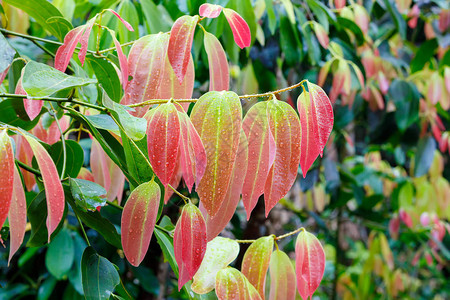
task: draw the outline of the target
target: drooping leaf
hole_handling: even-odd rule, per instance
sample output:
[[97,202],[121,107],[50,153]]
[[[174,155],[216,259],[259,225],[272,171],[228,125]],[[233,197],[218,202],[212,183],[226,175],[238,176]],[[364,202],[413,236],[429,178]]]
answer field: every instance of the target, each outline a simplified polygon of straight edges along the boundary
[[106,9],[115,15],[125,26],[129,31],[133,32],[134,30],[132,26],[118,14],[118,13],[111,9]]
[[419,119],[419,110],[420,94],[417,89],[416,86],[411,83],[410,82],[398,79],[394,79],[389,87],[388,95],[395,105],[396,109],[395,113],[395,117],[396,123],[400,130],[403,131],[405,130],[415,122]]
[[109,299],[115,288],[120,282],[120,277],[114,265],[105,258],[97,254],[93,247],[87,247],[84,252],[81,261],[82,279],[84,295],[86,299],[90,300]]
[[295,272],[292,264],[287,254],[279,250],[275,250],[271,256],[269,267],[270,279],[270,292],[269,299],[272,300],[282,299],[289,300],[294,300],[296,293],[296,281]]
[[[169,183],[172,187],[176,188],[180,185],[183,174],[182,168],[180,160],[181,152],[179,149],[177,163],[175,169],[175,170]],[[164,200],[164,204],[167,204],[169,200],[174,193],[174,192],[171,188],[167,188],[166,190],[165,188]]]
[[196,103],[191,114],[191,120],[200,136],[206,151],[207,157],[207,163],[205,174],[196,189],[204,206],[210,216],[215,216],[222,203],[225,198],[231,178],[233,167],[237,152],[241,128],[242,108],[238,96],[232,92],[210,92],[203,95]]
[[[80,40],[81,48],[79,52],[78,53],[78,57],[80,61],[82,66],[83,66],[88,48],[89,38],[91,32],[94,25],[95,19],[96,21],[96,15],[95,17],[91,19],[85,24],[85,29],[84,27],[83,33]],[[62,71],[65,72],[65,68],[64,70],[60,70]]]
[[247,166],[247,173],[245,177],[242,192],[242,198],[247,214],[247,219],[249,219],[251,213],[257,202],[259,197],[264,193],[265,184],[270,170],[274,161],[276,153],[276,145],[272,134],[270,128],[267,108],[268,106],[267,102],[259,102],[249,109],[245,117],[242,126],[248,140],[248,148],[249,154]]
[[204,39],[204,46],[208,57],[209,65],[210,82],[209,89],[211,91],[220,91],[229,89],[229,72],[228,63],[225,52],[221,44],[217,38],[212,34],[205,32]]
[[23,241],[25,235],[27,219],[26,218],[26,200],[24,191],[19,173],[15,165],[14,166],[14,177],[13,190],[10,207],[8,215],[8,219],[10,228],[10,250],[9,252],[8,267],[13,256],[19,248]]
[[[33,100],[25,98],[24,97],[23,102],[24,108],[30,120],[34,120],[40,113],[43,105],[43,101],[41,100]],[[26,93],[23,89],[22,84],[22,75],[16,85],[15,92],[17,94],[22,95],[26,95]]]
[[72,195],[77,205],[85,211],[90,210],[94,210],[100,206],[104,206],[106,202],[106,190],[101,186],[93,182],[87,180],[70,178],[69,181]]
[[220,14],[222,10],[222,7],[219,5],[204,3],[199,8],[199,13],[201,17],[213,18],[217,18]]
[[182,83],[186,73],[190,57],[191,50],[194,34],[195,28],[197,24],[198,20],[198,16],[182,16],[176,20],[171,29],[169,42],[168,46],[167,51],[168,58],[173,69],[180,84]]
[[106,59],[98,58],[93,58],[88,55],[87,60],[88,64],[90,65],[95,74],[96,78],[110,98],[115,102],[119,102],[122,97],[122,93],[119,78],[113,64]]
[[219,300],[233,299],[240,300],[248,299],[253,300],[262,299],[258,292],[255,288],[248,280],[244,275],[235,268],[229,267],[221,270],[217,273],[215,286],[216,290],[216,294]]
[[173,241],[171,239],[168,234],[157,228],[155,230],[155,235],[163,253],[166,261],[168,261],[175,275],[178,277],[179,274],[178,269],[177,263],[175,259],[174,249],[173,245]]
[[113,30],[109,30],[109,31],[111,35],[115,46],[119,61],[121,75],[122,85],[125,91],[128,84],[128,63],[127,58],[123,52],[122,48],[119,41],[117,40],[115,32]]
[[139,266],[146,254],[148,249],[155,225],[157,216],[161,193],[159,186],[155,181],[150,181],[139,186],[132,191],[126,203],[122,214],[121,225],[122,234],[121,237],[124,253],[128,261],[134,266]]
[[436,147],[436,143],[432,137],[428,136],[420,139],[418,143],[418,148],[415,157],[414,177],[420,177],[426,174],[430,168],[432,164]]
[[206,225],[203,217],[199,209],[194,205],[189,203],[183,207],[180,218],[178,220],[175,228],[173,241],[175,258],[179,268],[178,291],[182,288],[186,282],[192,278],[200,267],[207,247],[206,232]]
[[68,176],[71,177],[76,177],[78,174],[83,164],[84,160],[84,152],[81,146],[76,141],[70,140],[66,140],[65,143],[66,158],[64,162],[64,148],[61,141],[53,144],[49,150],[49,153],[55,163],[57,170],[60,175],[62,171],[65,162],[65,171],[62,177],[65,178]]
[[94,79],[84,78],[66,75],[66,74],[56,69],[44,64],[31,61],[25,66],[22,82],[22,85],[29,98],[47,97],[63,89],[82,86],[98,82]]
[[205,294],[211,291],[215,288],[216,276],[221,269],[225,268],[233,261],[234,261],[239,253],[239,245],[236,241],[226,238],[220,237],[216,237],[207,244],[206,252],[200,267],[193,278],[193,283],[190,288],[197,294]]
[[252,285],[256,288],[260,295],[263,300],[265,293],[264,295],[265,282],[267,271],[269,267],[270,260],[273,249],[274,244],[274,240],[273,236],[268,236],[266,237],[261,237],[251,244],[245,253],[242,263],[241,271],[246,277]]
[[[52,122],[49,127],[48,124],[44,124],[43,118],[41,118],[38,123],[31,131],[32,134],[40,140],[47,144],[52,145],[56,143],[60,140],[61,136],[59,129],[56,122]],[[67,116],[63,116],[59,121],[61,128],[63,132],[68,128],[69,124],[69,119]],[[49,114],[45,115],[44,113],[44,117],[49,117],[53,119]]]
[[243,130],[241,130],[240,141],[236,158],[233,168],[232,175],[225,199],[214,217],[208,215],[206,220],[207,226],[207,238],[209,242],[216,237],[225,227],[231,220],[235,212],[241,196],[245,176],[247,171],[248,151],[248,140]]
[[62,279],[70,270],[72,266],[74,259],[74,247],[73,240],[68,229],[64,228],[55,237],[50,243],[46,254],[45,261],[46,266],[48,270],[54,277],[58,279]]
[[300,122],[296,112],[288,103],[279,101],[275,99],[268,102],[267,108],[269,116],[269,127],[276,145],[276,152],[274,162],[268,174],[264,189],[264,194],[266,217],[270,211],[281,198],[285,196],[292,186],[296,178],[298,171],[298,166],[300,162],[300,143],[301,133]]
[[[32,164],[33,152],[31,148],[22,135],[14,135],[13,138],[15,142],[16,153],[15,154],[16,159],[27,165],[31,166]],[[22,174],[27,191],[31,191],[36,182],[34,174],[23,169],[22,169]]]
[[237,45],[242,49],[245,47],[249,47],[251,42],[251,34],[249,26],[246,22],[237,12],[233,10],[228,8],[224,8],[223,11],[232,31],[234,39]]
[[54,65],[57,70],[64,72],[69,64],[72,57],[75,49],[78,44],[81,40],[83,33],[86,29],[86,25],[82,25],[73,29],[67,33],[64,38],[64,42],[62,46],[59,47],[56,53],[55,59],[55,63]]
[[14,172],[14,155],[13,150],[10,139],[7,133],[7,130],[3,129],[0,132],[0,195],[0,228],[2,227],[8,215],[13,194]]
[[148,121],[147,126],[147,142],[149,159],[152,166],[153,170],[160,180],[163,185],[167,187],[174,172],[178,155],[180,139],[180,121],[178,116],[178,112],[173,103],[166,103],[161,105],[157,108],[149,111],[145,117]]
[[301,297],[305,300],[313,295],[322,280],[325,268],[325,254],[319,240],[312,234],[303,229],[297,237],[295,248],[296,260],[296,269],[297,287]]

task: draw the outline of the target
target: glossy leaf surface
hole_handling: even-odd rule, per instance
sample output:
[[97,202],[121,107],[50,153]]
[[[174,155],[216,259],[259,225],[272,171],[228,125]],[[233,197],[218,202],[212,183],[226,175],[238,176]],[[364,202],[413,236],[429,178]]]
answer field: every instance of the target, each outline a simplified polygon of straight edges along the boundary
[[104,206],[106,202],[106,191],[103,187],[98,184],[94,182],[82,179],[76,179],[70,178],[69,181],[72,195],[77,205],[85,211],[90,210],[95,210],[97,207]]
[[223,11],[232,31],[234,39],[237,45],[242,49],[245,47],[249,47],[251,42],[251,34],[249,26],[246,22],[237,12],[233,10],[228,8],[224,8]]
[[224,50],[221,44],[217,38],[212,34],[205,32],[204,39],[204,46],[208,57],[210,81],[209,88],[210,91],[220,91],[229,89],[229,70],[227,58]]
[[240,300],[249,299],[251,300],[262,299],[258,292],[255,288],[241,272],[234,268],[229,267],[219,271],[216,277],[216,294],[219,300],[233,299]]
[[[32,165],[33,152],[31,148],[25,138],[21,135],[14,135],[13,138],[15,142],[16,153],[15,154],[16,159],[27,165]],[[27,191],[31,191],[36,182],[35,179],[34,174],[25,170],[21,169],[22,170],[22,174]]]
[[121,220],[122,240],[122,246],[127,260],[134,266],[138,267],[146,255],[155,226],[161,194],[159,185],[154,181],[150,181],[150,182],[142,184],[133,190],[128,199],[124,207]]
[[0,228],[2,227],[7,217],[10,208],[11,200],[13,193],[14,171],[14,155],[10,139],[7,133],[7,130],[0,130],[0,162],[1,160],[0,169]]
[[64,38],[64,42],[62,46],[59,47],[56,53],[54,66],[58,71],[64,72],[69,64],[75,49],[77,45],[80,41],[84,31],[85,31],[86,27],[87,26],[83,25],[73,29],[67,33],[67,34]]
[[51,275],[58,279],[62,279],[66,275],[67,275],[71,268],[74,260],[74,244],[69,230],[65,228],[59,232],[51,242],[48,247],[45,258],[45,264],[48,270]]
[[296,293],[296,280],[294,268],[287,254],[279,250],[275,250],[271,256],[269,267],[270,277],[270,292],[269,299],[272,300],[282,299],[289,300],[294,300]]
[[219,5],[204,3],[199,8],[199,14],[201,17],[214,18],[218,17],[220,14],[222,10],[222,7]]
[[[39,114],[41,111],[43,105],[43,101],[41,100],[32,100],[25,98],[23,100],[24,108],[30,120],[34,120]],[[22,84],[22,76],[18,81],[15,89],[15,93],[21,95],[26,95],[26,93],[23,89]]]

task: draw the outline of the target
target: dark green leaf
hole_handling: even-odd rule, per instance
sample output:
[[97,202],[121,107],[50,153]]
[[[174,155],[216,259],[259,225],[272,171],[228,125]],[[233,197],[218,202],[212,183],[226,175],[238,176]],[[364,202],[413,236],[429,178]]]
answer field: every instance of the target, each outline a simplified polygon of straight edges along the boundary
[[431,166],[436,148],[436,144],[434,140],[430,135],[419,140],[418,147],[415,157],[415,162],[414,177],[420,177],[426,174]]
[[82,254],[87,246],[86,243],[80,235],[75,232],[72,237],[73,239],[75,253],[74,258],[74,262],[70,271],[68,274],[68,278],[74,289],[81,295],[83,295],[82,279],[81,272],[81,264]]
[[337,24],[339,24],[338,30],[344,31],[342,30],[347,29],[351,31],[355,36],[358,46],[360,46],[365,43],[364,42],[364,34],[358,25],[353,21],[349,19],[341,17],[337,17]]
[[[20,99],[6,99],[0,102],[0,121],[16,127],[19,127],[27,131],[35,127],[39,120],[39,118],[36,118],[32,121],[28,118],[23,107],[23,101]],[[20,113],[17,112],[16,109],[20,110]],[[16,103],[20,102],[21,106]]]
[[293,29],[291,23],[287,17],[283,16],[280,20],[280,44],[283,55],[284,54],[287,64],[292,66],[298,63],[302,60],[302,54],[299,48],[299,44],[295,38],[296,33]]
[[438,43],[436,38],[432,39],[424,42],[417,51],[410,65],[411,67],[411,73],[414,73],[423,69],[425,65],[434,55],[438,47]]
[[85,58],[86,60],[92,68],[98,81],[111,99],[116,102],[120,102],[122,95],[122,87],[118,76],[116,70],[112,64],[108,60],[100,58],[93,58],[89,56]]
[[62,279],[70,270],[72,266],[74,259],[74,244],[70,232],[66,229],[62,229],[55,237],[51,242],[46,253],[45,262],[46,266],[48,270],[54,277],[58,279]]
[[[77,177],[78,174],[83,164],[84,160],[84,152],[80,145],[76,141],[70,140],[65,140],[66,150],[66,168],[63,177],[64,178],[68,176],[71,177]],[[61,174],[64,164],[63,146],[61,140],[50,147],[49,153],[55,163],[59,174]]]
[[392,83],[389,88],[388,94],[390,98],[394,103],[396,108],[395,114],[395,118],[397,125],[402,132],[418,119],[419,107],[419,94],[415,86],[408,82],[401,80],[396,79]]
[[57,280],[56,278],[50,275],[50,276],[46,278],[40,286],[38,292],[36,300],[45,300],[49,299],[53,291],[55,286],[56,286]]
[[[127,166],[130,174],[141,184],[150,181],[153,175],[153,169],[149,166],[148,161],[147,139],[145,137],[139,141],[135,142],[136,146],[132,143],[128,137],[122,132],[121,133],[122,141],[126,159]],[[141,151],[147,157],[143,157],[140,152],[136,147],[137,145]]]
[[402,39],[406,39],[406,23],[402,16],[397,9],[395,2],[396,1],[388,0],[383,0],[383,2],[386,8],[391,16],[393,20]]
[[85,211],[90,210],[96,210],[96,208],[100,206],[104,206],[106,202],[106,198],[100,196],[105,196],[107,192],[104,188],[96,183],[87,180],[70,178],[69,180],[73,198],[78,206]]
[[175,260],[173,244],[173,238],[169,237],[166,233],[162,231],[157,228],[156,227],[154,232],[157,239],[157,241],[161,248],[163,252],[165,260],[168,261],[173,271],[178,278],[178,266],[176,260]]

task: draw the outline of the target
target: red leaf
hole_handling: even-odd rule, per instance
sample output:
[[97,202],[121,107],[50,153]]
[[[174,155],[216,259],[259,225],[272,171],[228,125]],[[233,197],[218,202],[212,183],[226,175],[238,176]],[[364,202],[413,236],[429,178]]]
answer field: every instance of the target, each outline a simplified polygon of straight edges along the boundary
[[204,4],[202,4],[199,8],[199,13],[201,17],[214,18],[218,17],[220,14],[222,10],[222,6],[218,5],[206,3]]
[[80,41],[84,31],[87,25],[83,25],[70,30],[64,38],[64,42],[62,46],[59,47],[56,53],[54,65],[57,70],[64,72],[69,64],[72,57],[74,51],[77,45]]
[[228,8],[224,8],[223,11],[232,31],[234,39],[237,45],[242,49],[246,47],[250,46],[251,40],[251,34],[249,26],[246,22],[238,13],[233,10]]
[[[40,140],[47,144],[51,145],[59,141],[61,136],[60,133],[59,129],[55,121],[51,123],[51,124],[46,130],[43,125],[43,120],[41,119],[38,123],[31,131],[32,134]],[[68,128],[69,124],[69,118],[68,116],[64,116],[59,120],[62,131],[64,131]]]
[[235,299],[238,300],[248,300],[248,299],[252,300],[261,299],[261,298],[258,292],[255,288],[248,280],[244,275],[235,268],[230,267],[221,270],[217,273],[216,280],[216,294],[219,300]]
[[292,186],[296,178],[298,171],[298,167],[300,160],[300,147],[301,131],[300,122],[296,112],[289,104],[274,99],[268,102],[269,123],[269,127],[276,144],[276,151],[274,163],[270,169],[265,183],[264,192],[266,218],[270,211],[278,202],[281,198],[285,196]]
[[238,96],[232,92],[208,92],[201,97],[196,103],[191,114],[191,120],[200,136],[206,151],[207,157],[207,162],[205,174],[196,189],[205,208],[210,216],[215,216],[225,198],[231,178],[234,163],[238,149],[241,124],[242,108]]
[[170,63],[177,77],[180,84],[183,82],[184,77],[186,73],[191,51],[195,28],[197,24],[198,20],[198,16],[190,17],[192,16],[182,16],[176,20],[172,27],[170,34],[170,38],[168,46],[167,53]]
[[267,102],[259,102],[252,107],[247,113],[243,122],[243,129],[248,139],[249,151],[247,174],[246,174],[242,191],[242,197],[248,220],[252,211],[256,205],[259,197],[264,193],[265,185],[268,175],[274,161],[276,153],[276,145],[270,129],[267,110],[268,105]]
[[93,174],[87,169],[83,167],[80,170],[79,174],[77,176],[78,179],[82,179],[87,180],[92,182],[96,182],[95,181]]
[[134,32],[134,30],[132,26],[118,14],[118,13],[111,9],[105,9],[107,10],[114,14],[125,26],[128,30]]
[[180,140],[180,123],[178,115],[178,112],[173,103],[166,103],[161,105],[157,108],[149,111],[145,117],[148,121],[147,130],[147,142],[149,159],[152,166],[153,170],[160,180],[166,188],[169,183],[175,170],[178,155]]
[[82,66],[83,66],[88,48],[89,38],[90,34],[96,18],[94,17],[85,24],[84,32],[83,33],[80,40],[81,45],[81,49],[78,53],[78,57],[80,61]]
[[1,85],[3,81],[8,73],[10,66],[9,66],[2,72],[0,72],[0,83]]
[[205,31],[204,40],[204,46],[208,57],[209,65],[210,82],[209,89],[211,91],[220,91],[229,89],[229,70],[228,63],[225,52],[220,42],[214,35],[209,33]]
[[[31,148],[28,143],[22,135],[14,135],[13,138],[15,140],[16,152],[16,159],[27,165],[31,166],[32,164],[33,152]],[[34,174],[23,169],[22,170],[22,174],[25,184],[27,191],[31,191],[36,183],[35,179]]]
[[208,216],[206,221],[207,225],[207,237],[208,241],[214,239],[225,227],[233,217],[241,195],[245,175],[247,171],[248,149],[248,141],[245,133],[241,129],[240,141],[236,158],[233,168],[231,180],[224,200],[218,211],[214,217]]
[[50,237],[54,230],[56,229],[62,218],[65,206],[65,200],[64,193],[55,164],[43,146],[33,137],[27,133],[22,131],[23,135],[29,144],[33,152],[42,175],[47,203],[47,210],[48,214],[46,223],[48,231],[48,240],[50,243]]
[[121,74],[122,80],[122,84],[125,91],[128,84],[128,63],[127,58],[123,52],[120,44],[115,35],[115,31],[110,30],[111,35],[113,39],[116,49],[119,61]]
[[10,207],[11,199],[13,195],[14,169],[14,155],[11,142],[6,130],[2,129],[0,132],[0,198],[0,228],[2,227],[8,215]]
[[[43,100],[30,100],[26,98],[23,99],[24,108],[30,120],[34,120],[39,114],[41,111],[43,104]],[[15,94],[23,95],[27,95],[23,88],[22,87],[22,79],[23,71],[18,81],[15,90]]]
[[311,297],[318,287],[322,279],[325,268],[325,254],[319,240],[313,235],[305,230],[303,230],[298,234],[295,248],[296,260],[296,267],[297,287],[301,297],[305,300],[309,297]]
[[180,150],[180,162],[182,167],[183,177],[190,193],[194,182],[198,185],[205,172],[207,162],[206,153],[202,142],[194,126],[186,113],[178,112],[181,127],[180,145],[179,152]]
[[[164,66],[169,38],[167,34],[159,34],[148,35],[141,38],[134,43],[130,51],[128,58],[128,66],[129,74],[132,78],[128,84],[122,102],[126,105],[138,103],[151,99],[158,99],[162,76],[161,71]],[[137,107],[133,113],[134,116],[141,117],[147,112],[149,106]]]
[[139,266],[147,252],[155,225],[157,216],[161,193],[159,185],[154,180],[140,185],[132,191],[124,207],[122,215],[121,224],[122,232],[121,239],[124,253],[128,261],[135,267]]
[[[176,165],[175,170],[169,183],[172,187],[177,188],[180,184],[183,173],[180,161],[180,155],[181,151],[179,149],[178,153],[178,157]],[[164,200],[164,204],[167,204],[169,200],[174,193],[174,192],[171,188],[167,188],[165,189]]]
[[173,241],[175,258],[180,270],[179,274],[178,289],[181,290],[182,286],[195,275],[201,264],[205,253],[207,244],[206,235],[206,227],[204,219],[199,209],[194,205],[189,203],[183,207],[180,218],[177,222],[174,233],[174,239]]
[[268,236],[266,237],[261,237],[251,244],[245,253],[242,263],[241,271],[246,277],[249,281],[257,290],[262,298],[264,299],[264,295],[265,281],[268,268],[274,244],[274,240],[273,236]]
[[27,221],[26,212],[26,205],[27,207],[25,195],[23,188],[21,179],[17,169],[14,164],[14,179],[13,190],[8,218],[10,227],[10,249],[8,262],[8,266],[13,256],[19,248],[23,241],[25,235],[26,229],[26,219]]
[[279,250],[275,250],[271,256],[269,268],[270,276],[270,294],[269,299],[272,300],[282,299],[287,300],[294,300],[296,293],[296,283],[295,272],[291,262],[287,254]]

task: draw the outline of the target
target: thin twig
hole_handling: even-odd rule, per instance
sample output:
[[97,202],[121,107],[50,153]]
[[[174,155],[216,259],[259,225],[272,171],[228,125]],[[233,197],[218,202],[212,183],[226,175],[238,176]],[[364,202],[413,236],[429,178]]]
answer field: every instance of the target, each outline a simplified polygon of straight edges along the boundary
[[[107,52],[116,50],[116,48],[114,47],[110,47],[112,48],[109,48],[99,51],[98,54],[102,54]],[[126,46],[127,46],[131,45],[135,43],[135,41],[131,41],[120,45],[121,47],[122,48]]]
[[[39,97],[35,98],[32,98],[27,100],[42,100],[60,102],[70,102],[69,98],[64,98],[46,97]],[[4,93],[0,93],[0,98],[13,98],[22,99],[28,97],[25,95],[16,94]]]
[[66,169],[67,153],[66,144],[64,134],[59,122],[58,117],[57,119],[56,113],[51,103],[50,102],[50,106],[52,110],[50,113],[50,114],[54,119],[56,123],[61,136],[61,140],[63,149],[63,163],[60,179],[61,181],[64,177],[65,169]]
[[38,170],[31,167],[16,159],[15,161],[21,168],[38,176],[42,176],[41,172]]
[[190,198],[185,196],[176,190],[172,185],[168,184],[168,188],[169,186],[174,192],[175,193],[182,198],[186,205],[190,200]]
[[107,200],[106,202],[109,206],[110,205],[115,208],[121,210],[123,210],[123,207],[113,202]]
[[81,230],[88,246],[91,246],[88,238],[83,225],[81,220],[78,215],[77,215],[74,210],[74,212],[79,224],[80,224]]
[[275,237],[275,240],[279,240],[290,236],[293,235],[294,235],[301,231],[305,231],[305,230],[302,226],[301,228],[297,228],[299,229],[293,231],[277,237]]

